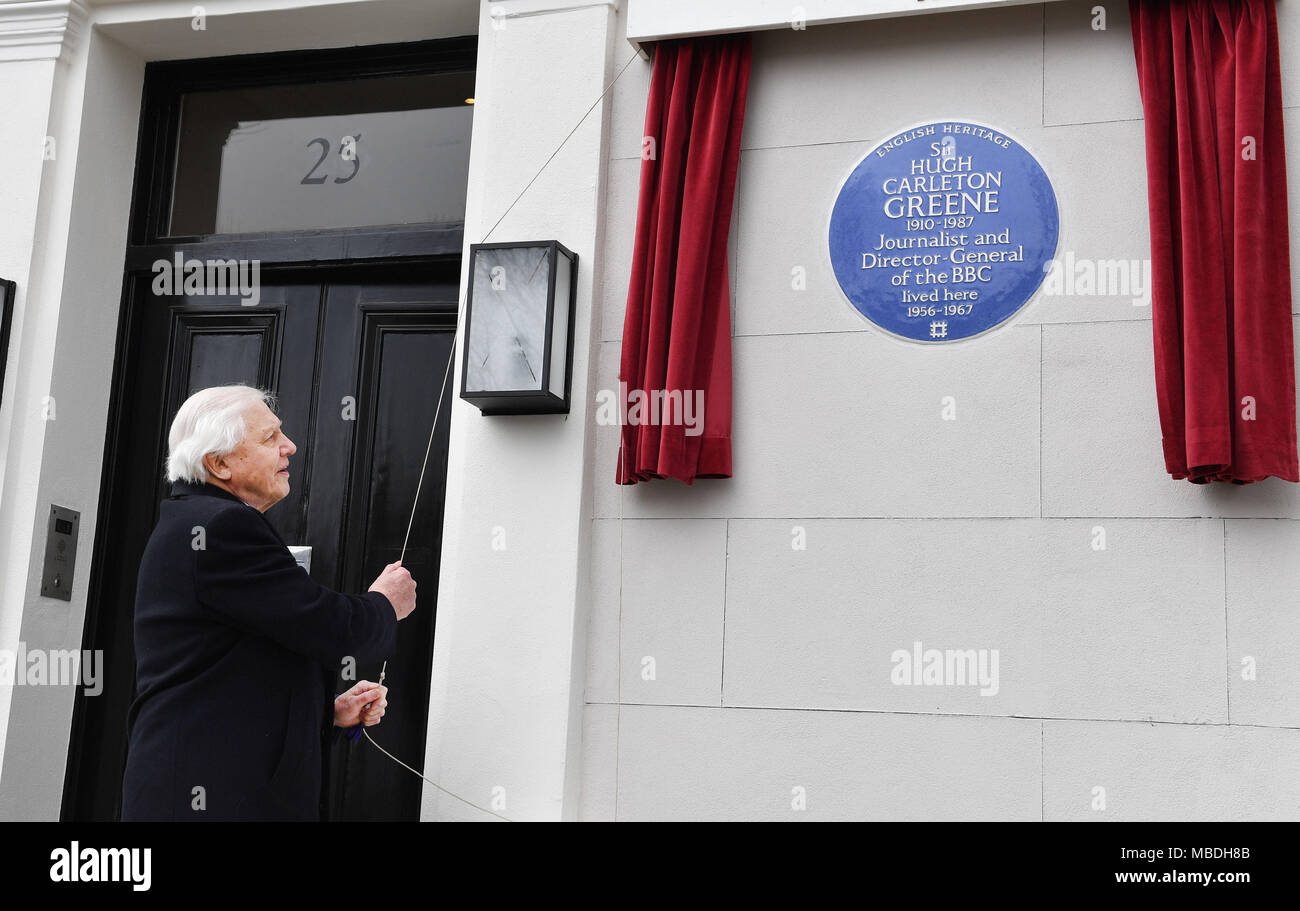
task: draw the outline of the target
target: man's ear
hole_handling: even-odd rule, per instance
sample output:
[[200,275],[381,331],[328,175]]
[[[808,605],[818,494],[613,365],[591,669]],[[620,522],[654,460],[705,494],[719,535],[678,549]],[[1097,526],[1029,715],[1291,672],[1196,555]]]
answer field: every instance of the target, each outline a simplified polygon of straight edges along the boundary
[[204,455],[202,460],[209,477],[214,477],[226,481],[230,480],[232,474],[232,470],[226,462],[224,457],[216,457],[210,453]]

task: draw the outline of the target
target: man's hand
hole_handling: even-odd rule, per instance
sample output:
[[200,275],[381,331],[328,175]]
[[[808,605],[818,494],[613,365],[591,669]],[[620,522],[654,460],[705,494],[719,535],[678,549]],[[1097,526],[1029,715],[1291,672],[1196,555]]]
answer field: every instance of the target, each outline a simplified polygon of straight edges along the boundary
[[416,607],[416,584],[406,569],[401,566],[401,561],[388,564],[368,590],[382,593],[393,605],[398,621],[405,619]]
[[386,709],[386,696],[388,687],[366,681],[360,681],[346,692],[335,698],[334,705],[334,724],[339,727],[352,727],[360,723],[369,726],[378,724]]

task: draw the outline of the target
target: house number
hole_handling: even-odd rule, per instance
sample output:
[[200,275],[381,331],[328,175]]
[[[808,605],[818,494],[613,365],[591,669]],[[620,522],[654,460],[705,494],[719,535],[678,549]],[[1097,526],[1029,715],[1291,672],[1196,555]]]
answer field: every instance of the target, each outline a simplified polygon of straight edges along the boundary
[[[352,165],[352,172],[346,177],[334,177],[334,184],[344,184],[350,182],[360,170],[360,163],[357,146],[362,134],[358,133],[352,136],[345,136],[340,143],[339,154],[340,159]],[[306,147],[319,146],[321,156],[299,183],[306,185],[322,185],[330,178],[328,174],[313,176],[325,161],[331,150],[331,143],[326,138],[316,137],[308,142]]]

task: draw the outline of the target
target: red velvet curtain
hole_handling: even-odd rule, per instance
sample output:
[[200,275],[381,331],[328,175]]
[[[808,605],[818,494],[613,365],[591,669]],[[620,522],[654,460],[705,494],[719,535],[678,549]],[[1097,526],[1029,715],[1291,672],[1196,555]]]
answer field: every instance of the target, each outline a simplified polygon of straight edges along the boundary
[[694,479],[731,477],[731,333],[727,249],[751,56],[751,42],[748,34],[663,41],[656,45],[646,112],[635,241],[627,301],[619,378],[626,395],[616,479],[621,485],[671,476],[692,485]]
[[1153,324],[1157,394],[1167,471],[1176,479],[1246,483],[1273,476],[1297,482],[1296,404],[1290,284],[1286,177],[1275,0],[1130,0],[1132,33],[1144,111],[1153,270]]

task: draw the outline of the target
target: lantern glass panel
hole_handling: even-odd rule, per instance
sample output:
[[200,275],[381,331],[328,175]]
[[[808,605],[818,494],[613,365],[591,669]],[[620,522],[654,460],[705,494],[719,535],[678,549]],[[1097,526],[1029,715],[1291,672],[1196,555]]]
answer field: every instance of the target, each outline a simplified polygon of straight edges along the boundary
[[542,390],[543,364],[551,251],[550,246],[479,249],[474,259],[473,292],[469,332],[465,391]]

